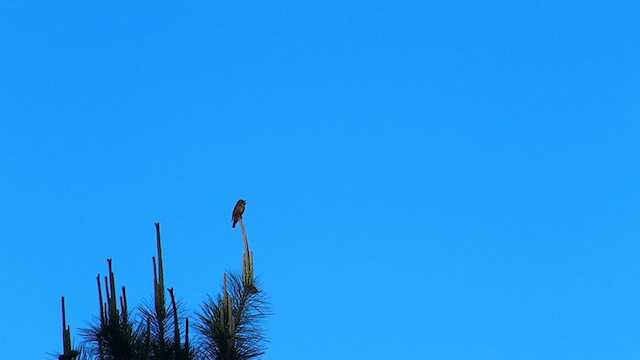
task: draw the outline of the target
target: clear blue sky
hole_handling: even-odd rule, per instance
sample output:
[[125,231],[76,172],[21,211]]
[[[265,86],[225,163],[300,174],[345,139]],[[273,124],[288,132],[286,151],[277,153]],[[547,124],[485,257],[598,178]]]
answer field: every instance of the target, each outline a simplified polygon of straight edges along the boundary
[[61,348],[60,295],[66,295],[74,339],[97,311],[95,276],[106,271],[106,257],[114,258],[118,285],[126,285],[132,305],[151,297],[155,221],[163,224],[166,282],[194,309],[207,294],[216,294],[224,269],[241,269],[241,233],[230,228],[231,209],[239,197],[248,200],[245,222],[255,252],[256,270],[276,312],[266,325],[271,342],[264,359],[507,359],[637,359],[640,355],[640,25],[640,5],[634,1],[438,1],[376,2],[368,1],[142,2],[118,1],[98,4],[64,1],[9,1],[0,2],[0,270],[1,358],[40,359]]

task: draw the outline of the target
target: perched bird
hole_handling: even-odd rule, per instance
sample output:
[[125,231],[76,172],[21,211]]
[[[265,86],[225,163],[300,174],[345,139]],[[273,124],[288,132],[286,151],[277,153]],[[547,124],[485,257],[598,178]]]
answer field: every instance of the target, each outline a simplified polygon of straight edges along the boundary
[[242,200],[238,200],[238,201],[234,208],[232,215],[232,228],[235,228],[236,224],[241,218],[245,210],[246,201],[241,199]]

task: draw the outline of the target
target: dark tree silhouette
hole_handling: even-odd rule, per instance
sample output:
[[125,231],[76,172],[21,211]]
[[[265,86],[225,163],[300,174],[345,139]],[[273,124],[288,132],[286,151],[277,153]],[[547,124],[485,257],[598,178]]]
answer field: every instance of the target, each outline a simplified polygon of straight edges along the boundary
[[[153,301],[138,307],[136,311],[130,311],[127,301],[126,288],[122,287],[118,295],[112,259],[108,259],[108,276],[97,276],[99,312],[87,328],[81,330],[83,340],[77,349],[72,348],[70,327],[66,323],[65,303],[62,297],[63,333],[63,353],[54,355],[60,360],[246,360],[259,358],[264,352],[266,344],[262,322],[270,313],[268,304],[253,271],[253,253],[250,249],[243,221],[240,217],[244,247],[242,273],[223,274],[222,294],[206,299],[195,314],[195,323],[191,324],[187,311],[177,298],[174,288],[165,288],[160,224],[156,223],[157,258],[152,257],[154,293]],[[195,330],[194,339],[191,338],[190,330]],[[166,292],[170,296],[167,302]]]

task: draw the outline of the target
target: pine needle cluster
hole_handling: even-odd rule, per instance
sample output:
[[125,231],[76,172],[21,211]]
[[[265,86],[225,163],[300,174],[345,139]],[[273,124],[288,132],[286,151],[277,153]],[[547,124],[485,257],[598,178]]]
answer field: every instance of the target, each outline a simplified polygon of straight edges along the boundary
[[240,219],[244,245],[242,273],[223,273],[222,293],[215,297],[209,296],[194,314],[192,323],[183,303],[177,298],[174,289],[165,287],[160,224],[156,222],[157,257],[152,258],[154,291],[153,300],[143,304],[132,311],[128,307],[126,287],[117,288],[112,259],[107,259],[109,273],[103,278],[98,274],[97,281],[99,311],[88,327],[80,330],[83,340],[77,348],[72,348],[70,327],[66,323],[65,303],[62,297],[63,333],[63,353],[56,355],[58,360],[245,360],[258,359],[264,352],[266,345],[263,322],[270,312],[266,297],[254,275],[253,253],[250,249],[243,221]]

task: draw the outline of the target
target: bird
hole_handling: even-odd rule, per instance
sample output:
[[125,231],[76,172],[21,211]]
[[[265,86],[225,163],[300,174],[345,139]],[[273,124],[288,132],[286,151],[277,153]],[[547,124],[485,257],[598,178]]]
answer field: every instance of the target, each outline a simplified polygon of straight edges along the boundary
[[246,201],[241,199],[240,201],[239,199],[235,206],[232,215],[232,228],[235,228],[237,222],[240,221],[245,210]]

